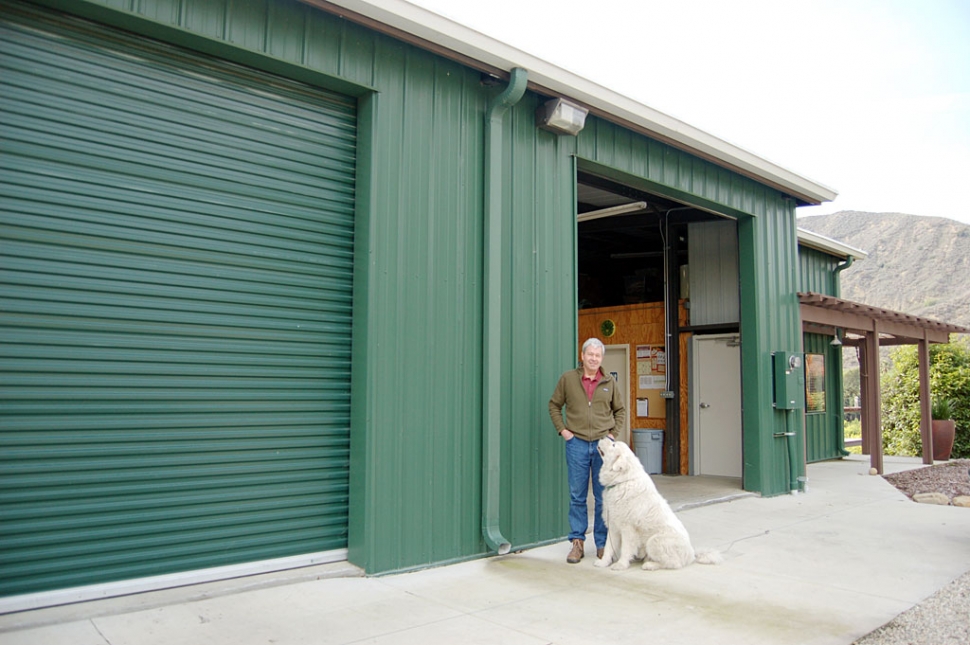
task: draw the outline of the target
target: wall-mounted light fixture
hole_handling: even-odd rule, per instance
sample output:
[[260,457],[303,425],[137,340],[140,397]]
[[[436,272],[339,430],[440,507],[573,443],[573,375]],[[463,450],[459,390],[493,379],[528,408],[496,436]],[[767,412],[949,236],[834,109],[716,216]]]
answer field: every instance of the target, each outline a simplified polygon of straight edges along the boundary
[[835,335],[833,339],[830,343],[831,346],[842,346],[843,344],[841,338],[842,334],[842,330],[839,328],[835,328]]
[[625,214],[645,209],[647,206],[647,202],[639,201],[595,210],[582,213],[577,216],[577,221],[582,222],[607,217]]
[[579,105],[562,98],[554,98],[539,106],[536,111],[536,120],[538,127],[560,134],[576,135],[583,129],[588,110]]

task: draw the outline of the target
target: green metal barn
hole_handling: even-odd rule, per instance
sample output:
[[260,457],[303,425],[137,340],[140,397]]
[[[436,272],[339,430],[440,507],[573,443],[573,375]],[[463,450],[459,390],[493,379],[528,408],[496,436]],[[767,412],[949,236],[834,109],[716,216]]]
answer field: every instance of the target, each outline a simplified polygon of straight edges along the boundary
[[[739,486],[769,497],[796,489],[805,464],[801,402],[776,402],[777,359],[802,351],[795,207],[834,199],[835,192],[620,95],[404,2],[260,0],[1,0],[0,5],[0,208],[2,212],[0,481],[0,602],[5,610],[345,559],[372,575],[431,566],[557,541],[565,535],[567,499],[561,446],[545,406],[558,375],[576,361],[580,281],[595,266],[603,295],[627,276],[643,277],[669,307],[666,336],[735,335],[741,388]],[[692,449],[680,413],[692,404],[681,388],[670,388],[666,411],[667,455],[688,455]],[[556,133],[541,117],[560,99],[587,116],[579,134]],[[677,318],[677,303],[690,302],[688,324]],[[608,208],[643,204],[617,217]],[[672,370],[680,343],[670,343]]]

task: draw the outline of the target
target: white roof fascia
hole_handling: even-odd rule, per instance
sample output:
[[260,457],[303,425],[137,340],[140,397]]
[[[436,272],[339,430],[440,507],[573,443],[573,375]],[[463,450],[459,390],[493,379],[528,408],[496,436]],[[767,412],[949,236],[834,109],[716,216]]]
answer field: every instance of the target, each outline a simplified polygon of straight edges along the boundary
[[867,252],[814,232],[801,228],[797,228],[797,237],[799,244],[834,255],[839,257],[846,258],[862,259],[868,256]]
[[810,204],[817,204],[834,200],[838,193],[833,189],[783,168],[748,151],[600,85],[430,11],[401,0],[301,0],[306,3],[332,12],[342,8],[505,72],[520,66],[528,71],[529,83],[583,104],[609,119],[633,126],[690,152],[775,187]]

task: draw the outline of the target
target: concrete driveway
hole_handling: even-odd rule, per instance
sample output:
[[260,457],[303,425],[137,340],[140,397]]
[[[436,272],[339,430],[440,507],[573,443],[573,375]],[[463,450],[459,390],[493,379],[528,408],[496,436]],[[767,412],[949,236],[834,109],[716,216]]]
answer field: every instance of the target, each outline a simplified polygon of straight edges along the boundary
[[[577,565],[566,565],[567,543],[406,574],[377,577],[333,577],[309,580],[273,578],[230,582],[51,609],[0,616],[0,639],[5,645],[340,644],[445,644],[564,645],[668,643],[691,644],[848,644],[879,627],[970,570],[970,509],[914,504],[880,477],[868,475],[868,458],[855,457],[808,466],[808,494],[767,498],[744,496],[713,504],[680,503],[680,514],[696,546],[721,548],[726,560],[719,566],[693,565],[682,570],[647,572],[636,566],[622,573],[594,568],[590,556]],[[887,471],[921,466],[917,460],[886,459]],[[296,576],[347,575],[340,567]]]

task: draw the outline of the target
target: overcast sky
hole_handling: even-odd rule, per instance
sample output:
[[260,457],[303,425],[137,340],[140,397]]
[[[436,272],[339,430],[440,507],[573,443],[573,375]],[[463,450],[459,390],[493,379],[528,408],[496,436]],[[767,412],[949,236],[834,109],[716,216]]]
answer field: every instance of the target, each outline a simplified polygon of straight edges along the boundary
[[970,223],[970,0],[409,0],[460,23],[594,81],[840,192],[834,203],[799,209],[799,216],[853,210],[946,217]]

